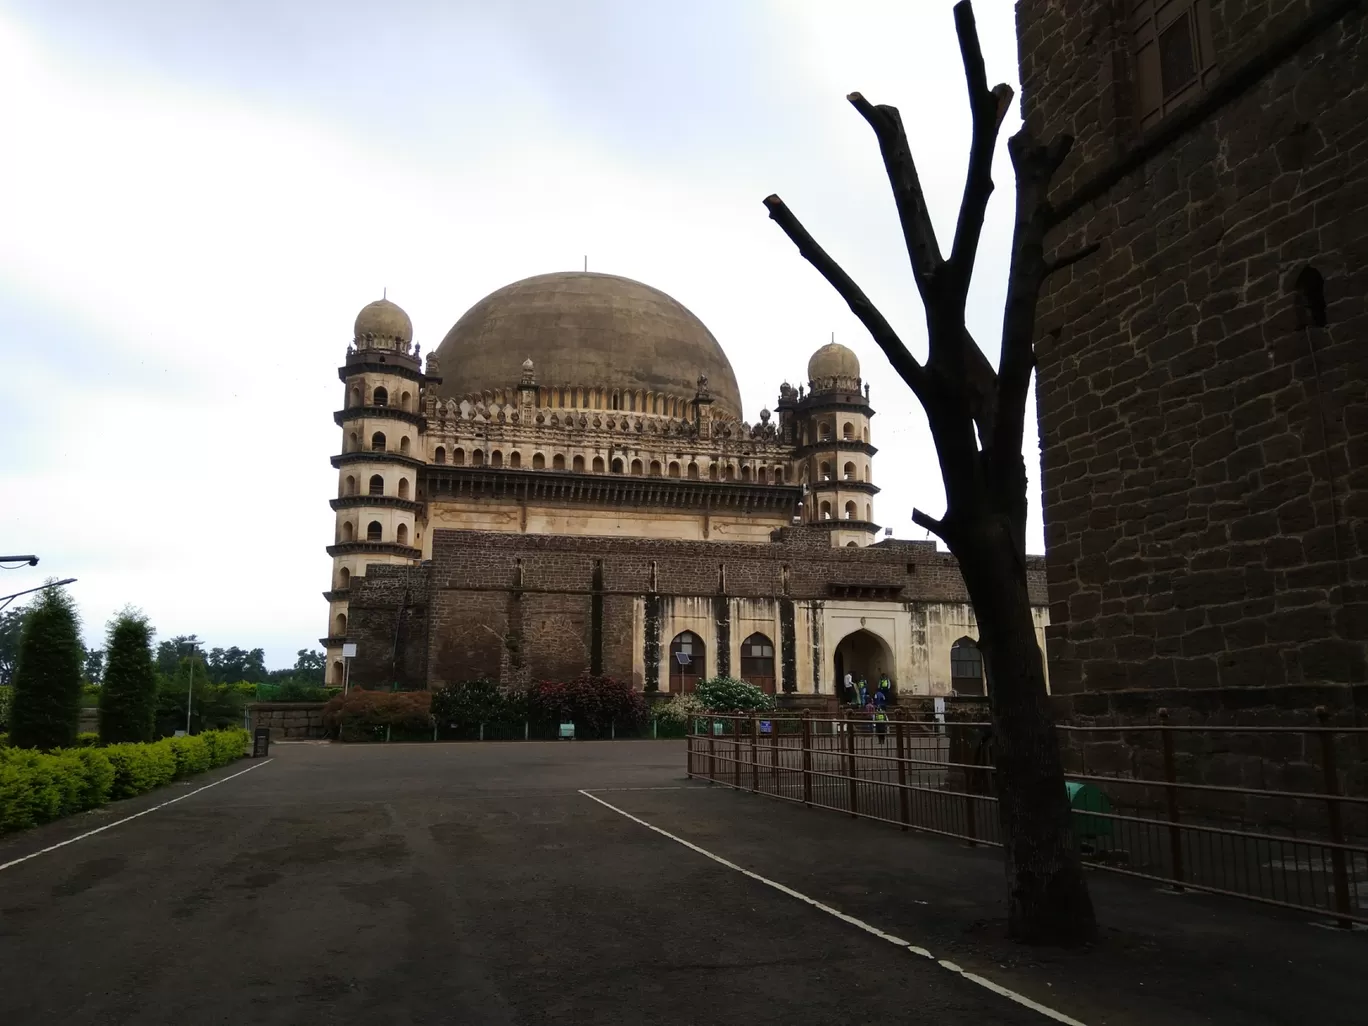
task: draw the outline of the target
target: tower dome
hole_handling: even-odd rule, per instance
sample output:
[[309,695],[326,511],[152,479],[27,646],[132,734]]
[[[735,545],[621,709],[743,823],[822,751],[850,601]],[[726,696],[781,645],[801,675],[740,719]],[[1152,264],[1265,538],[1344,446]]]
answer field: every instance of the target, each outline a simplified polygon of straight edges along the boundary
[[848,348],[833,341],[819,348],[811,357],[808,364],[808,381],[816,381],[834,378],[860,378],[860,365],[855,353]]
[[361,339],[371,335],[378,339],[390,339],[405,343],[412,341],[412,325],[409,317],[403,309],[384,298],[363,307],[356,318],[354,328],[354,338]]
[[741,398],[732,367],[717,340],[693,313],[664,292],[627,278],[594,272],[561,272],[524,279],[493,292],[470,308],[447,334],[437,350],[444,376],[439,395],[454,398],[507,387],[519,381],[521,356],[534,361],[538,383],[547,386],[588,386],[690,398],[697,392],[699,376],[705,376],[718,409],[733,420],[741,416]]

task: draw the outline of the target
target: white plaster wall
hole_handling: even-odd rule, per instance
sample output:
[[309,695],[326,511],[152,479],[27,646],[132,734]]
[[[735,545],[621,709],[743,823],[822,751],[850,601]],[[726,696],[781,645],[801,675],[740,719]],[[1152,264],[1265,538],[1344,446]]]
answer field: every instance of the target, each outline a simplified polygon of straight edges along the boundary
[[668,691],[670,644],[677,635],[686,630],[691,631],[703,640],[706,647],[704,665],[700,680],[717,676],[717,635],[711,597],[676,597],[662,596],[660,618],[660,657],[659,676],[661,691]]

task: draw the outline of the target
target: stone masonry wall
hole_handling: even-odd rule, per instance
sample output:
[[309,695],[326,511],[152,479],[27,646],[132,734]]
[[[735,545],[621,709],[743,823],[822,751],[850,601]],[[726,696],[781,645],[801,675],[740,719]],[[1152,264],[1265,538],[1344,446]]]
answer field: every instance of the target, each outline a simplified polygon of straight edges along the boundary
[[270,728],[272,740],[287,739],[320,739],[326,736],[323,720],[324,702],[278,702],[273,703],[253,703],[248,706],[251,727],[253,731],[262,727]]
[[[1368,711],[1368,262],[1368,51],[1362,6],[1329,0],[1210,0],[1217,83],[1141,137],[1129,112],[1133,85],[1124,4],[1105,0],[1020,0],[1017,7],[1024,110],[1042,136],[1068,130],[1078,139],[1051,198],[1061,207],[1120,160],[1170,130],[1175,136],[1076,211],[1050,239],[1050,252],[1100,242],[1101,252],[1048,281],[1038,322],[1038,384],[1050,620],[1046,633],[1051,685],[1066,719],[1107,710],[1106,693],[1125,691],[1130,715],[1185,701],[1195,717],[1252,705],[1305,713],[1312,703]],[[1184,699],[1197,688],[1231,694],[1230,701]],[[1232,697],[1249,687],[1267,692],[1261,699]],[[1172,128],[1190,114],[1196,124]]]

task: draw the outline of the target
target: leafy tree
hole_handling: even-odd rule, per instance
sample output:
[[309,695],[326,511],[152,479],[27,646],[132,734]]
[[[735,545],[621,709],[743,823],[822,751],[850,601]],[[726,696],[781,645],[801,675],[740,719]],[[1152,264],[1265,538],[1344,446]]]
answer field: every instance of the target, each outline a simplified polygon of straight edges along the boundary
[[1034,338],[1038,295],[1047,276],[1097,251],[1098,243],[1049,258],[1045,252],[1047,234],[1064,219],[1073,200],[1051,203],[1049,186],[1073,144],[1067,135],[1041,144],[1029,123],[1007,142],[1016,180],[1016,214],[997,368],[993,367],[965,325],[968,293],[992,182],[993,153],[1014,92],[1004,83],[990,89],[970,1],[960,0],[953,11],[969,93],[972,135],[966,180],[950,254],[942,255],[900,114],[895,107],[871,104],[857,92],[847,98],[875,132],[891,185],[916,287],[926,314],[928,357],[921,364],[864,292],[817,243],[777,195],[764,200],[772,218],[848,304],[924,408],[934,440],[946,494],[946,512],[940,520],[914,509],[912,521],[938,535],[956,558],[977,617],[986,664],[1009,893],[1009,933],[1025,942],[1078,943],[1096,936],[1095,916],[1076,847],[1072,844],[1064,775],[1027,588],[1025,557],[1027,479],[1022,449],[1026,401],[1035,364]]
[[46,749],[72,746],[76,737],[80,708],[83,647],[79,635],[79,620],[73,600],[63,588],[49,586],[31,606],[22,637],[14,679],[13,705],[10,724],[11,744],[17,747]]
[[[158,736],[172,735],[177,730],[187,729],[186,713],[187,699],[191,699],[190,733],[197,733],[200,728],[207,689],[211,686],[206,661],[200,652],[180,658],[173,674],[158,673],[156,724],[155,729]],[[194,694],[189,693],[193,681]]]
[[7,686],[13,684],[13,674],[17,663],[23,630],[29,613],[29,606],[23,606],[16,609],[0,612],[0,686]]
[[295,679],[320,685],[324,682],[326,665],[324,651],[302,649],[297,651],[297,659],[294,667],[293,674]]
[[158,698],[158,679],[152,656],[152,629],[145,615],[133,610],[124,610],[109,624],[107,640],[109,661],[99,699],[99,731],[102,744],[153,740]]
[[208,655],[209,679],[215,683],[246,681],[253,683],[260,683],[269,679],[264,663],[264,650],[260,648],[246,650],[236,646],[226,648],[213,648]]
[[181,660],[187,657],[200,643],[196,634],[176,636],[169,640],[162,641],[158,646],[156,654],[156,667],[158,672],[163,675],[172,675],[176,673]]
[[87,683],[99,687],[103,681],[105,654],[105,649],[86,649],[84,663],[84,678]]

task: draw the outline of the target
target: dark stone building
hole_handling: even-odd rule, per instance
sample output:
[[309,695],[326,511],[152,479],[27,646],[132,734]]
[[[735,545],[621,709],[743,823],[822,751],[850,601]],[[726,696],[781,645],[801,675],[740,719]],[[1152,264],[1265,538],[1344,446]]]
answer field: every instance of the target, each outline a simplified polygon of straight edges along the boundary
[[1071,132],[1077,142],[1051,197],[1066,219],[1049,241],[1061,253],[1095,241],[1102,250],[1049,281],[1040,312],[1038,385],[1050,615],[1046,633],[1050,682],[1065,717],[1144,716],[1165,705],[1192,719],[1303,719],[1319,703],[1350,719],[1368,709],[1368,291],[1368,50],[1364,3],[1353,0],[1019,0],[1017,11],[1024,110],[1038,133]]

